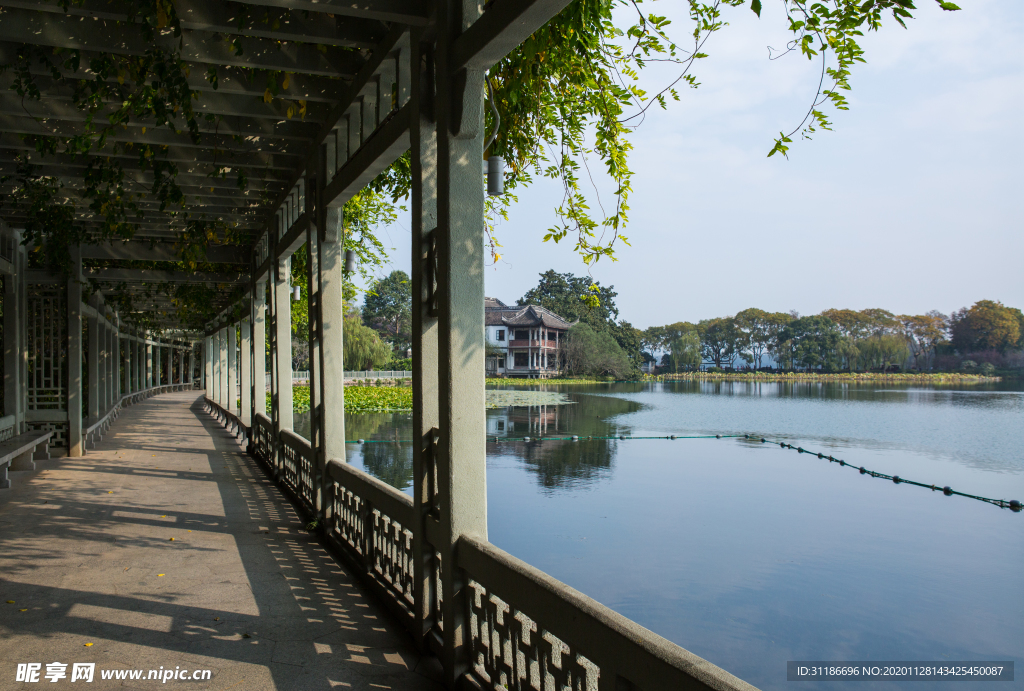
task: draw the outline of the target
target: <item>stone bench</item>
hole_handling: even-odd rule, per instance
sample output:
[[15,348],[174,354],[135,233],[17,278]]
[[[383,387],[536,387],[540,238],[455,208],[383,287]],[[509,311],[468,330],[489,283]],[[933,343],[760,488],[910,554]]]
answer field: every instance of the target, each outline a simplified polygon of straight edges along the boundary
[[11,483],[8,477],[8,470],[35,470],[34,460],[42,460],[49,459],[49,441],[53,435],[53,430],[42,432],[36,431],[22,434],[0,443],[0,489],[9,488]]

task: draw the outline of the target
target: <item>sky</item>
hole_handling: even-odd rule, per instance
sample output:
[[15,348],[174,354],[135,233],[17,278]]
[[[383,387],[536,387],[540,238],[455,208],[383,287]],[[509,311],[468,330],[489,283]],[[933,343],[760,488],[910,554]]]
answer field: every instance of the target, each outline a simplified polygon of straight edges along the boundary
[[[704,48],[711,56],[697,64],[698,90],[687,89],[664,111],[655,108],[631,137],[630,164],[634,172],[627,246],[618,246],[618,262],[600,261],[590,271],[595,280],[615,287],[620,316],[638,328],[729,315],[750,307],[812,315],[828,308],[884,308],[899,314],[954,310],[985,298],[1024,308],[1024,172],[1024,129],[1024,5],[1018,0],[961,0],[961,12],[942,12],[932,0],[922,0],[906,31],[893,22],[860,40],[868,62],[854,69],[849,111],[832,114],[834,131],[817,133],[812,141],[794,140],[788,158],[766,156],[779,132],[795,129],[811,102],[821,66],[794,53],[770,62],[767,47],[783,48],[788,36],[781,1],[768,0],[759,18],[746,7],[725,10],[728,23]],[[539,274],[549,269],[581,275],[587,271],[568,238],[559,244],[541,241],[561,196],[558,182],[540,180],[518,192],[519,201],[496,230],[503,257],[486,274],[486,294],[511,304],[537,283]],[[393,268],[409,270],[409,220],[406,213],[380,235],[391,248]],[[664,0],[644,6],[674,19],[670,33],[681,38],[691,31],[682,2]],[[645,71],[643,86],[652,89],[675,78],[669,69]]]

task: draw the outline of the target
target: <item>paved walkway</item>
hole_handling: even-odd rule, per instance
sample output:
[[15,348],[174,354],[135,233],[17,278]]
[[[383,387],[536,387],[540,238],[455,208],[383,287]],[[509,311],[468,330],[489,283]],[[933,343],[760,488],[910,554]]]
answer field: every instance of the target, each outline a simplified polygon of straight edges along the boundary
[[[441,690],[435,659],[420,657],[398,623],[306,532],[292,506],[230,436],[204,412],[196,392],[164,394],[127,409],[100,444],[85,457],[56,459],[38,464],[38,471],[11,473],[14,488],[0,491],[0,689],[37,688],[16,681],[17,663],[42,663],[39,681],[47,688],[82,688],[71,680],[74,663],[96,663],[94,683],[83,688],[156,689],[182,685],[198,689],[360,689]],[[147,681],[148,670],[212,670],[209,681]],[[101,679],[107,670],[142,670],[142,681]],[[66,663],[66,677],[52,684],[45,677],[48,662]]]

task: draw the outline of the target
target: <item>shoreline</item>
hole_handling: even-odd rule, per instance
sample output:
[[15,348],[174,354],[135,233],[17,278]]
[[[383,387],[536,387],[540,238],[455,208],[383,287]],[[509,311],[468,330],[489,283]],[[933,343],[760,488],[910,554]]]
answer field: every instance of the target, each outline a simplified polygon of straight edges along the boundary
[[975,374],[945,373],[770,373],[763,372],[731,373],[692,372],[666,375],[646,375],[642,379],[626,380],[575,378],[526,379],[508,378],[487,378],[486,385],[533,386],[544,384],[577,384],[582,385],[620,383],[637,383],[683,381],[735,381],[758,382],[846,382],[850,383],[871,382],[895,382],[941,384],[983,384],[1001,382],[1004,377]]

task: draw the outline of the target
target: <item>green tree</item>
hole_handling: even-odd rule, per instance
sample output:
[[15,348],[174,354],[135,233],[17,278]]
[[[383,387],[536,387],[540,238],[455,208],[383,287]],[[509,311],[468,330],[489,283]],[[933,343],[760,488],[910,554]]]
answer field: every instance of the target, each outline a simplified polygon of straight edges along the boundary
[[586,324],[577,324],[568,331],[561,353],[564,368],[571,374],[578,375],[624,377],[632,372],[634,365],[609,333],[595,330]]
[[836,369],[838,364],[838,346],[842,336],[840,329],[830,319],[820,316],[809,316],[793,320],[781,330],[778,339],[791,342],[793,362],[808,369]]
[[755,308],[749,308],[738,313],[734,318],[739,336],[738,340],[740,355],[749,363],[753,363],[756,369],[761,369],[764,355],[769,352],[772,346],[776,341],[779,330],[792,319],[789,314],[781,313],[771,313]]
[[699,367],[702,359],[700,338],[695,326],[691,324],[692,328],[674,333],[669,345],[670,350],[669,354],[674,372],[679,372],[680,368],[688,370],[694,370]]
[[905,337],[913,355],[917,369],[923,369],[939,344],[944,340],[947,332],[948,318],[940,312],[934,310],[922,315],[902,315],[898,317],[902,327],[902,332]]
[[829,309],[822,312],[821,316],[829,319],[834,322],[843,334],[851,338],[855,341],[867,337],[871,332],[871,323],[869,318],[861,312],[849,309]]
[[375,281],[366,293],[362,313],[364,323],[377,331],[385,341],[389,342],[399,354],[403,354],[410,344],[411,308],[411,284],[408,275],[404,271],[394,270],[386,277]]
[[885,371],[894,366],[902,366],[910,356],[910,347],[905,336],[900,334],[880,333],[861,340],[857,344],[860,354],[861,361],[865,368],[879,368]]
[[[539,305],[555,313],[570,322],[579,321],[599,330],[604,330],[618,318],[618,310],[614,302],[617,295],[612,286],[605,287],[585,276],[576,276],[571,273],[558,273],[553,270],[548,270],[541,275],[537,286],[527,291],[519,301],[520,305],[534,304]],[[599,304],[593,305],[591,297],[598,297]]]
[[659,326],[652,326],[644,330],[641,334],[641,346],[644,352],[653,360],[656,353],[667,349],[667,338],[666,329],[669,327]]
[[1017,311],[1006,307],[1001,302],[982,299],[969,308],[963,308],[950,316],[950,330],[954,347],[962,354],[985,350],[994,350],[1004,353],[1008,350],[1019,346],[1022,337],[1021,324]]
[[725,365],[730,365],[736,353],[739,340],[739,332],[736,327],[735,321],[731,318],[716,318],[701,321],[697,324],[697,328],[701,344],[701,351],[704,362],[721,368]]
[[383,368],[392,359],[392,351],[390,346],[381,340],[378,333],[374,330],[362,324],[358,314],[351,313],[345,317],[343,333],[343,354],[345,366],[352,370],[373,370]]

